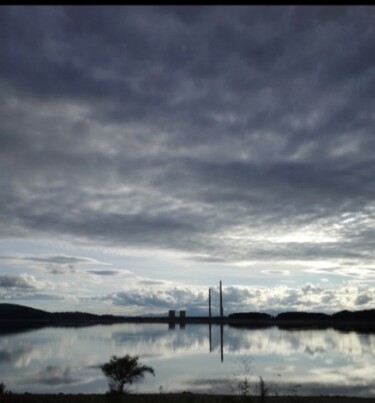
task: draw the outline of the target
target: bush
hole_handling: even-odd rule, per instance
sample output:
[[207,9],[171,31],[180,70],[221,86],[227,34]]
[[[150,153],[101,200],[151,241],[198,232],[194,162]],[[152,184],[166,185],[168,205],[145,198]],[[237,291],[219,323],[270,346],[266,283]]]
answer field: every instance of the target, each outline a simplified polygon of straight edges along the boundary
[[6,393],[7,393],[6,387],[4,383],[2,382],[0,382],[0,395],[2,395]]
[[261,403],[264,403],[269,391],[268,388],[265,383],[262,377],[260,375],[259,387],[259,391],[260,399]]
[[[252,388],[252,361],[250,357],[244,356],[238,360],[238,371],[232,374],[234,378],[231,382],[231,388],[233,393],[238,393],[245,398],[251,394]],[[252,401],[249,397],[247,400]]]
[[130,356],[128,354],[122,357],[112,356],[110,361],[102,365],[101,368],[106,377],[109,378],[109,384],[110,392],[120,393],[129,392],[124,386],[128,384],[130,385],[143,379],[146,372],[155,375],[153,368],[142,364],[138,362],[139,358],[138,356]]

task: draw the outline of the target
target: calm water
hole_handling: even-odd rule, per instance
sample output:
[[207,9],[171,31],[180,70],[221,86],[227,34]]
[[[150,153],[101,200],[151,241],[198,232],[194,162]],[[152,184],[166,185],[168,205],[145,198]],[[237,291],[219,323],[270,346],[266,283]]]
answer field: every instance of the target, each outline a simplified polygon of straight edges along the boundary
[[159,393],[157,392],[188,391],[218,393],[236,393],[234,378],[247,376],[256,382],[261,375],[270,389],[279,393],[316,394],[341,394],[355,396],[375,396],[375,334],[344,333],[333,330],[308,330],[286,331],[275,327],[258,330],[246,330],[223,326],[223,362],[221,355],[220,326],[211,326],[211,344],[208,325],[188,325],[182,330],[178,326],[173,330],[162,324],[119,324],[114,325],[79,328],[48,328],[16,334],[0,336],[0,379],[12,392],[71,393],[104,393],[107,389],[107,382],[98,366],[114,355],[136,354],[144,364],[155,367],[155,378],[147,374],[144,381],[134,387],[132,391]]

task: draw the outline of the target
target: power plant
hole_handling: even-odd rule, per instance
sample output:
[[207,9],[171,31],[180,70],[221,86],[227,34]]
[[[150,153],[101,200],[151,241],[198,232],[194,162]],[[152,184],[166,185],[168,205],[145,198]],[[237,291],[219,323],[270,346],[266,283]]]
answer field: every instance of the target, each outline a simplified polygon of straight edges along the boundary
[[[168,318],[169,322],[172,322],[177,320],[181,321],[185,321],[186,319],[186,310],[180,310],[179,313],[179,317],[176,316],[176,312],[174,309],[170,309],[168,313]],[[222,292],[222,282],[220,279],[219,286],[219,299],[220,297],[219,315],[220,319],[223,319],[224,317],[223,299]],[[208,288],[208,315],[210,322],[212,319],[212,288]]]
[[[223,318],[224,316],[223,300],[222,295],[222,282],[220,279],[219,286],[220,304],[220,318]],[[209,319],[213,318],[212,317],[211,302],[211,288],[209,288],[208,300],[209,306]]]

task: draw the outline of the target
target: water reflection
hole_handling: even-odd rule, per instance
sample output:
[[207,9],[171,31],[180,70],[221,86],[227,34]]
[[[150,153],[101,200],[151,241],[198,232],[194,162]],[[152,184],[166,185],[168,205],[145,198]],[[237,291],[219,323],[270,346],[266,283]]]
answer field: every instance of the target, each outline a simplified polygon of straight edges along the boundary
[[375,382],[373,375],[375,360],[375,334],[344,333],[333,329],[319,330],[281,330],[276,327],[261,329],[245,329],[216,325],[186,325],[185,329],[177,326],[173,329],[164,324],[119,324],[81,328],[47,328],[25,333],[0,336],[0,381],[5,383],[9,389],[15,392],[68,393],[104,393],[107,389],[107,383],[99,367],[112,355],[135,354],[141,356],[141,361],[154,367],[157,376],[148,378],[135,389],[140,391],[158,393],[161,385],[164,392],[187,390],[215,393],[231,393],[230,384],[241,357],[247,357],[251,361],[253,382],[257,381],[261,375],[269,386],[279,393],[286,393],[300,385],[298,394],[342,394],[362,396],[375,396]]

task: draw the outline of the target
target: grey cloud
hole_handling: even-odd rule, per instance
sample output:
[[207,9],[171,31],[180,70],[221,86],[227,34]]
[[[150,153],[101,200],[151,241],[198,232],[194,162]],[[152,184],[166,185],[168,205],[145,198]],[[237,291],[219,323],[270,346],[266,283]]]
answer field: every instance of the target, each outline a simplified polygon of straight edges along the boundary
[[38,262],[54,263],[64,265],[68,265],[80,263],[91,263],[94,261],[86,258],[80,258],[69,256],[49,256],[47,257],[25,257],[21,259],[26,260],[28,260]]
[[146,285],[146,286],[150,285],[148,286],[158,285],[160,286],[165,284],[165,282],[157,280],[142,280],[137,282],[141,285]]
[[282,275],[286,276],[290,275],[290,272],[287,270],[263,270],[262,273],[269,275],[274,275],[274,274],[278,275]]
[[357,305],[365,305],[372,301],[372,298],[370,296],[366,295],[359,295],[356,300],[355,303]]
[[115,305],[132,306],[141,306],[151,310],[157,309],[165,312],[171,309],[186,309],[190,312],[198,313],[205,309],[207,304],[207,295],[199,291],[195,291],[187,288],[174,288],[163,289],[158,290],[147,288],[148,289],[127,290],[114,293],[105,297],[105,299],[111,300]]
[[[299,310],[306,311],[336,312],[345,309],[356,310],[360,304],[362,309],[369,309],[375,295],[371,287],[363,288],[356,286],[342,286],[336,289],[324,289],[308,282],[306,285],[299,288],[292,288],[283,286],[277,287],[247,287],[231,286],[223,288],[223,299],[225,315],[235,312],[257,311],[274,313]],[[165,287],[158,289],[142,289],[121,291],[102,297],[106,300],[112,301],[113,304],[123,306],[138,306],[150,311],[155,309],[160,313],[166,314],[168,309],[186,309],[189,315],[207,315],[208,309],[208,291],[204,289],[196,290],[183,287]],[[212,309],[217,313],[219,306],[219,296],[218,291],[215,287],[212,291]]]
[[39,301],[37,302],[44,301],[48,302],[55,301],[61,301],[63,302],[70,298],[63,295],[57,295],[56,293],[40,292],[36,291],[28,292],[14,292],[14,290],[10,290],[8,293],[5,289],[5,293],[1,293],[1,299],[9,301],[21,301],[18,303],[22,304],[25,301]]
[[131,292],[119,292],[113,295],[109,296],[108,300],[109,299],[113,300],[113,303],[117,305],[125,305],[123,306],[132,305],[145,306],[161,308],[167,308],[174,303],[168,295],[163,297],[162,295],[157,295],[156,293],[148,294],[141,291],[133,291]]
[[[6,7],[0,9],[1,59],[0,170],[11,173],[1,178],[0,217],[0,236],[48,236],[109,246],[122,245],[180,250],[188,253],[196,261],[335,259],[367,261],[372,258],[373,244],[372,240],[374,185],[374,138],[369,128],[373,127],[373,92],[375,76],[373,68],[373,13],[366,7],[174,7]],[[316,223],[321,231],[341,224],[344,213],[367,215],[367,220],[357,225],[342,225],[334,242],[273,242],[266,237],[275,228],[281,228],[283,233],[300,230],[310,223]],[[60,265],[84,264],[72,257],[50,257],[48,263]],[[249,229],[238,241],[227,235]],[[257,234],[264,234],[262,242],[254,239]],[[62,269],[54,266],[52,272],[59,273]]]
[[2,300],[11,301],[11,300],[18,301],[34,300],[43,301],[50,301],[65,300],[65,295],[56,293],[56,287],[50,282],[37,278],[32,275],[24,274],[20,275],[0,275],[0,297]]
[[24,261],[48,263],[53,263],[65,265],[73,264],[78,263],[91,263],[96,262],[95,260],[86,258],[76,257],[64,255],[44,256],[33,256],[11,255],[0,255],[0,260],[15,261]]
[[20,266],[24,265],[28,266],[30,265],[45,270],[51,274],[75,273],[80,271],[79,266],[85,264],[103,264],[96,260],[87,258],[70,256],[66,255],[43,256],[32,256],[4,255],[0,257],[0,261],[2,260],[8,263],[14,264]]
[[16,301],[18,300],[22,301],[27,300],[63,300],[64,297],[55,293],[51,283],[38,279],[31,275],[22,274],[17,276],[7,275],[0,275],[0,298],[3,300],[12,300]]
[[34,350],[30,347],[20,346],[21,345],[16,345],[7,350],[3,349],[0,350],[0,362],[2,363],[6,363],[17,364],[17,363],[29,358],[32,354]]
[[72,370],[69,366],[64,368],[59,366],[48,365],[36,373],[23,380],[23,383],[28,384],[33,384],[37,383],[47,385],[55,386],[69,384],[79,383],[82,379],[72,376]]
[[308,294],[319,293],[323,290],[321,288],[310,283],[307,284],[301,288],[301,289],[304,294]]
[[0,287],[3,288],[11,288],[24,289],[33,290],[38,288],[37,284],[33,278],[32,277],[18,276],[2,275],[4,276],[0,276]]
[[191,256],[188,258],[197,262],[208,263],[224,263],[228,261],[224,258],[217,257],[213,256],[202,256],[196,255],[198,256]]
[[[206,126],[210,123],[219,128],[218,123],[205,112],[246,110],[253,97],[260,95],[265,87],[273,86],[274,103],[267,108],[271,118],[280,118],[284,111],[283,105],[289,106],[288,99],[277,103],[289,89],[295,97],[304,96],[302,106],[306,109],[310,99],[316,100],[316,90],[313,85],[309,92],[302,90],[298,77],[302,77],[302,88],[306,90],[309,77],[317,76],[313,83],[323,79],[337,83],[338,69],[344,77],[355,73],[346,69],[352,59],[361,66],[371,66],[366,47],[371,46],[371,37],[366,29],[372,21],[365,9],[348,9],[344,14],[338,10],[330,17],[319,7],[303,10],[299,8],[272,9],[262,8],[191,10],[188,14],[196,17],[189,23],[181,21],[181,12],[172,9],[120,8],[55,7],[37,10],[4,8],[2,15],[4,35],[10,39],[3,49],[4,74],[8,81],[17,88],[42,96],[81,98],[92,101],[95,97],[106,100],[111,119],[116,115],[124,119],[146,118],[158,122],[165,118],[164,114],[177,111],[178,121],[184,124],[187,116],[196,117],[190,121]],[[337,51],[337,39],[351,36],[353,55]],[[181,95],[175,89],[183,89],[189,83],[194,92]],[[25,21],[31,13],[39,25],[33,26]],[[302,19],[311,22],[302,28],[294,25]],[[257,110],[249,109],[246,115],[257,117]],[[262,126],[269,123],[263,115]],[[298,29],[299,40],[296,40],[295,29]],[[29,48],[39,49],[31,54]],[[273,14],[279,15],[275,21]],[[38,43],[36,47],[30,41]],[[258,119],[262,117],[261,109]]]
[[56,265],[47,265],[45,268],[45,270],[51,274],[58,275],[69,273],[75,273],[78,271],[76,267],[72,265],[66,265],[62,266]]
[[88,273],[99,276],[114,276],[120,274],[121,272],[117,270],[89,270]]

